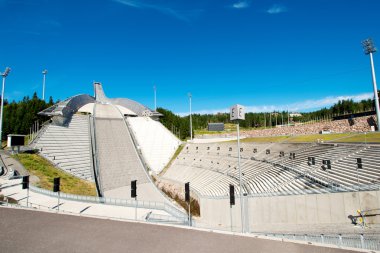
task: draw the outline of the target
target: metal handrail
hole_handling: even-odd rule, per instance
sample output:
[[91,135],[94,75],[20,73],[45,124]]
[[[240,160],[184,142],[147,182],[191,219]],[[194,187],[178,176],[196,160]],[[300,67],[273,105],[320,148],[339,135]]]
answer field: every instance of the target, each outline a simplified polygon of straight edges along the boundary
[[339,247],[348,247],[365,249],[370,250],[380,250],[380,238],[379,234],[354,234],[350,235],[336,234],[320,234],[312,233],[308,234],[274,233],[266,233],[261,232],[259,233],[253,233],[260,236],[265,235],[263,236],[278,238],[284,240],[284,239],[291,240],[305,241],[313,243],[317,243],[335,245]]
[[[60,192],[60,198],[69,200],[85,202],[92,203],[104,204],[120,206],[124,206],[142,208],[153,209],[165,211],[169,213],[175,217],[181,218],[185,217],[185,214],[168,204],[164,202],[145,201],[129,199],[120,199],[100,197],[80,195],[77,195]],[[47,190],[30,185],[30,191],[53,197],[58,197],[58,193]]]
[[99,196],[103,196],[103,194],[102,190],[103,190],[101,177],[100,175],[100,171],[98,150],[96,138],[96,126],[95,122],[96,114],[96,107],[97,103],[94,103],[93,111],[93,115],[94,116],[90,117],[91,125],[90,123],[91,135],[92,147],[94,168],[95,180],[97,186],[98,194]]
[[[89,116],[89,122],[91,146],[91,164],[93,168],[94,179],[96,184],[97,190],[99,196],[103,196],[101,178],[100,180],[100,175],[98,157],[97,142],[96,144],[95,131],[96,131],[95,126],[95,118],[91,116]],[[95,110],[95,103],[94,105],[94,112]]]
[[28,145],[32,145],[37,139],[42,134],[46,131],[47,128],[50,123],[50,119],[42,123],[40,127],[36,132],[32,132],[29,136],[29,139],[31,136],[31,139],[28,140]]

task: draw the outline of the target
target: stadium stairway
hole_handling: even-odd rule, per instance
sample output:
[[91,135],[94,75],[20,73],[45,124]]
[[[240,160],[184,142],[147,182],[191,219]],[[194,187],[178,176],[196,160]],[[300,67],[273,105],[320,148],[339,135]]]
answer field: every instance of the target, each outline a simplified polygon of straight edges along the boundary
[[82,115],[73,115],[67,126],[59,126],[51,124],[47,125],[45,130],[33,144],[34,147],[40,150],[40,154],[54,164],[54,165],[67,172],[82,179],[93,181],[93,175],[91,163],[89,126],[89,120],[88,116]]

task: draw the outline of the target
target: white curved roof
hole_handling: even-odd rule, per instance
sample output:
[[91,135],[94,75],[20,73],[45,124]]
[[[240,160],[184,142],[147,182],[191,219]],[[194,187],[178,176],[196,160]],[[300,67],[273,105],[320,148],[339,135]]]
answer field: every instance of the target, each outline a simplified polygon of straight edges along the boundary
[[86,104],[80,108],[79,107],[78,112],[81,112],[93,114],[94,104],[95,103],[89,103],[87,104]]
[[131,110],[125,107],[120,105],[116,105],[116,106],[120,111],[123,115],[133,115],[137,116],[138,115]]

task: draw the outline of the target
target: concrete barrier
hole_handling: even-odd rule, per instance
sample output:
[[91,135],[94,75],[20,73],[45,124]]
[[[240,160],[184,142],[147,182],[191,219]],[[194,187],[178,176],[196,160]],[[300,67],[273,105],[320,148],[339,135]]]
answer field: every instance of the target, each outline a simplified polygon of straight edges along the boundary
[[[357,232],[348,215],[357,216],[357,210],[368,210],[379,209],[378,215],[365,217],[365,222],[371,226],[380,227],[380,191],[365,191],[363,192],[351,192],[299,195],[285,196],[261,197],[250,197],[245,212],[248,213],[248,218],[250,231],[283,231],[281,232],[299,231],[320,232],[324,230],[328,232],[346,231]],[[216,227],[223,228],[227,230],[230,228],[230,213],[229,198],[214,199],[210,198],[200,198],[201,214],[201,218],[199,222],[210,227]],[[238,197],[236,203],[232,210],[232,218],[234,227],[237,231],[241,231],[240,205]]]

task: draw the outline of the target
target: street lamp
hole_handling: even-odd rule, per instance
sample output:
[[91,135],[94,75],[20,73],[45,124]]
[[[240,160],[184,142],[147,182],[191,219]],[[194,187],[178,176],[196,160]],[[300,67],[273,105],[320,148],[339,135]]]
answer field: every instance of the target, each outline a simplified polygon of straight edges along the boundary
[[42,100],[46,101],[45,100],[45,89],[46,75],[48,72],[46,69],[42,71],[43,77],[43,85]]
[[239,179],[240,200],[241,218],[241,230],[243,234],[244,232],[245,220],[244,216],[243,207],[243,191],[242,186],[243,188],[243,183],[241,167],[240,143],[240,131],[239,120],[245,120],[245,109],[242,105],[236,104],[230,108],[230,120],[233,121],[235,120],[237,124],[236,123],[237,131],[237,137],[238,155],[238,159]]
[[2,135],[3,117],[3,113],[4,99],[5,81],[6,77],[7,77],[11,70],[9,67],[6,67],[5,71],[2,74],[1,72],[2,80],[2,86],[1,103],[0,121],[0,143],[1,145]]
[[374,53],[377,51],[371,38],[365,39],[367,40],[362,41],[363,48],[366,55],[370,55],[370,59],[372,75],[373,86],[374,90],[375,101],[377,120],[377,124],[378,130],[376,131],[380,131],[380,121],[379,102],[378,93],[377,88],[375,71],[374,67],[373,54]]
[[287,112],[288,116],[287,114],[288,118],[288,124],[287,124],[289,128],[289,118],[290,120],[289,112],[289,108],[287,106]]
[[156,95],[156,85],[153,86],[154,92],[154,106],[156,112],[157,110]]
[[194,139],[193,138],[192,133],[192,115],[191,104],[192,94],[190,93],[188,93],[189,101],[190,113],[189,118],[190,116],[190,140]]

